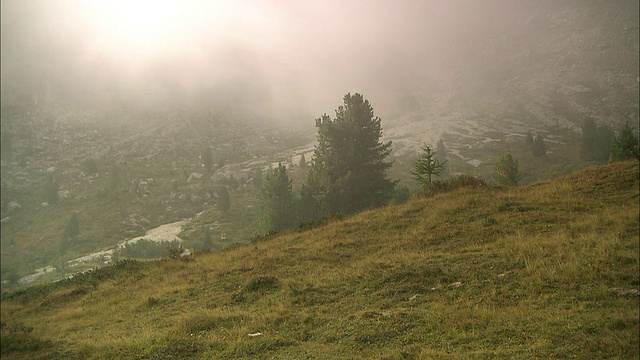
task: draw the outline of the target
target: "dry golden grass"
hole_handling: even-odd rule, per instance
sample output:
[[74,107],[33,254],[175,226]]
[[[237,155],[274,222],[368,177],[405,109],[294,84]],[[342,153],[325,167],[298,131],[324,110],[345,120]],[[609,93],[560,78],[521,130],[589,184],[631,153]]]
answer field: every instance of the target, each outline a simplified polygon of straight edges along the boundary
[[92,359],[162,358],[366,358],[391,359],[424,358],[638,358],[639,332],[638,290],[640,273],[638,254],[638,162],[630,162],[589,169],[561,179],[525,187],[464,189],[364,213],[304,232],[291,232],[274,238],[206,254],[196,254],[192,261],[164,261],[122,268],[96,282],[87,278],[6,295],[2,302],[2,358],[86,358]]

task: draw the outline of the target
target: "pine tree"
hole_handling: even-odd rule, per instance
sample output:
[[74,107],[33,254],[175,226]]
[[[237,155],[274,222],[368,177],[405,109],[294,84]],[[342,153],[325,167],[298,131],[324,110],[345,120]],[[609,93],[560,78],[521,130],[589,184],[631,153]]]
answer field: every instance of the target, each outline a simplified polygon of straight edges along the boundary
[[79,234],[79,222],[77,218],[77,216],[74,212],[71,217],[66,226],[64,234],[66,237],[74,241]]
[[230,210],[231,204],[230,196],[228,188],[226,186],[222,186],[219,188],[218,195],[217,204],[218,210],[224,213],[226,213]]
[[410,197],[410,192],[409,188],[405,185],[395,186],[392,202],[394,204],[402,204],[406,202]]
[[499,162],[494,167],[495,172],[494,177],[499,185],[504,185],[515,186],[519,183],[521,176],[518,167],[518,161],[514,159],[510,153],[501,158]]
[[317,207],[317,215],[332,216],[340,214],[351,214],[361,210],[385,205],[391,197],[395,183],[387,178],[385,172],[392,164],[384,161],[391,152],[391,142],[384,143],[380,142],[382,131],[380,118],[375,116],[373,109],[367,100],[357,93],[353,95],[349,93],[344,96],[344,105],[337,108],[335,120],[325,114],[316,120],[316,127],[318,131],[317,143],[314,153],[314,161],[309,172],[307,180],[303,187],[302,194],[305,203],[312,207]]
[[259,167],[255,169],[255,170],[253,178],[253,184],[258,188],[260,188],[262,185],[262,169]]
[[617,161],[634,158],[639,159],[639,141],[638,137],[634,134],[633,129],[628,121],[621,131],[619,135],[615,137],[611,151],[611,158],[613,161]]
[[544,139],[542,135],[538,134],[535,138],[532,147],[532,152],[535,157],[537,157],[544,156],[546,153],[546,149],[544,143]]
[[295,221],[294,199],[292,189],[292,183],[287,174],[286,167],[279,163],[278,167],[267,173],[260,193],[261,207],[261,220],[265,231],[279,231],[292,227]]
[[449,167],[447,163],[448,153],[443,139],[441,138],[437,143],[436,154],[436,158],[439,163],[443,165],[443,168],[441,172],[438,176],[438,177],[445,178],[449,176]]
[[534,140],[533,135],[530,129],[527,133],[525,140],[525,143],[530,146],[533,145]]
[[201,236],[203,248],[204,250],[209,251],[214,247],[211,230],[208,226],[203,226],[201,232]]
[[306,155],[302,154],[300,159],[299,166],[302,167],[306,166],[306,161],[305,156]]
[[582,127],[581,148],[581,153],[584,159],[589,160],[607,161],[609,157],[614,137],[612,129],[608,126],[604,124],[600,125],[596,125],[596,122],[591,117],[584,120]]
[[608,126],[604,124],[597,127],[594,150],[593,158],[598,161],[605,162],[609,159],[614,139],[614,135],[613,130]]
[[80,231],[79,226],[79,222],[75,213],[73,213],[66,226],[64,232],[61,237],[59,245],[59,250],[61,255],[64,255],[72,241],[78,236]]
[[596,141],[597,126],[594,119],[588,116],[583,122],[581,130],[582,130],[581,145],[581,153],[584,159],[592,160],[595,152],[594,146]]
[[421,149],[421,153],[418,159],[414,163],[414,168],[411,172],[419,183],[424,186],[428,185],[432,183],[432,177],[440,174],[444,168],[444,163],[439,162],[436,157],[437,152],[432,150],[429,146],[425,145]]

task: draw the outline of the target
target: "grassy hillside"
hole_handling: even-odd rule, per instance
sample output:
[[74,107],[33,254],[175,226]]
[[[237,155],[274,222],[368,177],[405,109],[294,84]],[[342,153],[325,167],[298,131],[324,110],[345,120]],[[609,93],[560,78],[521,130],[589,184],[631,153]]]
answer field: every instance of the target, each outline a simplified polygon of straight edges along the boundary
[[194,256],[189,260],[170,260],[151,263],[123,262],[67,281],[6,294],[2,298],[2,359],[239,358],[360,358],[364,359],[449,358],[633,358],[639,357],[639,177],[637,161],[592,168],[552,181],[524,187],[464,189],[368,212],[304,232],[290,233],[258,242]]

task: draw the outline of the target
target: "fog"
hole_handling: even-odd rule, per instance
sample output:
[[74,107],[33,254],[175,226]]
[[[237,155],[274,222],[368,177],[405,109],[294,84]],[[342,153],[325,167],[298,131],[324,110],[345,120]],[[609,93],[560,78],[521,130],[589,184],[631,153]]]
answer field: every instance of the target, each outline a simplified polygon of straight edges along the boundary
[[76,102],[95,106],[122,106],[155,107],[167,104],[236,112],[244,116],[289,121],[305,121],[336,108],[346,92],[361,92],[370,100],[379,114],[390,116],[420,106],[420,99],[436,94],[456,92],[479,96],[500,88],[512,75],[513,61],[522,60],[522,53],[544,41],[551,26],[550,17],[577,2],[492,0],[416,1],[141,1],[2,0],[2,103],[52,101]]

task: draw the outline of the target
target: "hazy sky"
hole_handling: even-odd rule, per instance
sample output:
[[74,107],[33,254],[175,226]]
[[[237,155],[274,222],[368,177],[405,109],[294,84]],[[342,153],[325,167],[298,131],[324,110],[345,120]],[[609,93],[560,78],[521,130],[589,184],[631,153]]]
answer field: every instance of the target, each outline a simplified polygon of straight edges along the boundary
[[[111,103],[131,101],[153,103],[169,99],[197,106],[244,108],[251,104],[255,112],[270,113],[268,117],[303,118],[332,112],[346,92],[362,92],[378,110],[398,102],[404,92],[425,86],[454,85],[461,61],[510,28],[545,14],[542,8],[555,2],[496,0],[407,0],[403,1],[361,0],[265,0],[261,1],[167,0],[2,0],[2,85],[8,94],[42,92],[43,83],[50,87],[55,97],[87,99]],[[3,93],[3,99],[9,101],[10,96]]]

